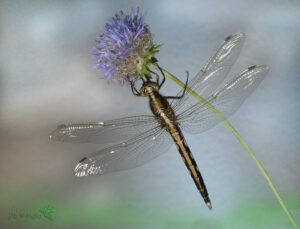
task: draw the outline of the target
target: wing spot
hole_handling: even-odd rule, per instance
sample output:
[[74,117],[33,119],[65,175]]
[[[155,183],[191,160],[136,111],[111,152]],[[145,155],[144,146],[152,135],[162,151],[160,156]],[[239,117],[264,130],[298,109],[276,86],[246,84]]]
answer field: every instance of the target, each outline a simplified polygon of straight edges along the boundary
[[226,37],[225,40],[226,42],[232,38],[232,35],[230,35]]
[[257,66],[255,65],[251,66],[248,68],[248,71],[255,69]]
[[78,162],[80,163],[86,160],[88,158],[85,157],[83,158]]

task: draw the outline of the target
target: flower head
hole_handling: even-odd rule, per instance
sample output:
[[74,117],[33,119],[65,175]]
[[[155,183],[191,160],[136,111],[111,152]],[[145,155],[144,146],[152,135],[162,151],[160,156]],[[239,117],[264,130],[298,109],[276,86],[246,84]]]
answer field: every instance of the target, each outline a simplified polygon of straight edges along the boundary
[[96,58],[95,67],[103,72],[107,81],[118,81],[123,83],[128,82],[134,82],[142,77],[150,78],[151,76],[149,68],[149,65],[157,61],[154,56],[159,50],[159,45],[153,44],[152,35],[148,25],[144,23],[144,17],[139,12],[139,9],[132,9],[130,14],[126,14],[122,11],[114,15],[105,26],[104,33],[99,36],[96,40],[97,44],[93,51]]

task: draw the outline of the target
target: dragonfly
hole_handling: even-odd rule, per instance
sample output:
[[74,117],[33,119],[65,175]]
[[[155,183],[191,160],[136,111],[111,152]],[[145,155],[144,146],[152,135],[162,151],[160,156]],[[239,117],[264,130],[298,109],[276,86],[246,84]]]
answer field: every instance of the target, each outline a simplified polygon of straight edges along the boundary
[[243,33],[236,33],[229,36],[225,39],[205,66],[191,81],[187,81],[185,85],[176,96],[165,96],[160,93],[160,89],[165,81],[165,76],[160,83],[159,77],[154,81],[148,80],[143,82],[139,91],[131,84],[132,93],[137,96],[148,97],[152,115],[141,115],[106,121],[59,125],[50,135],[51,140],[75,143],[89,143],[102,144],[115,142],[116,144],[95,152],[81,159],[74,169],[75,176],[82,177],[93,175],[101,175],[117,171],[135,168],[144,164],[156,158],[165,152],[175,143],[182,158],[195,184],[208,208],[213,209],[206,186],[198,166],[186,141],[182,131],[194,134],[199,134],[213,127],[221,121],[207,105],[198,101],[189,93],[185,93],[187,87],[198,93],[210,104],[217,108],[228,119],[241,105],[244,101],[257,87],[263,79],[268,71],[268,67],[264,65],[255,65],[248,68],[226,83],[222,83],[239,56],[246,37]]

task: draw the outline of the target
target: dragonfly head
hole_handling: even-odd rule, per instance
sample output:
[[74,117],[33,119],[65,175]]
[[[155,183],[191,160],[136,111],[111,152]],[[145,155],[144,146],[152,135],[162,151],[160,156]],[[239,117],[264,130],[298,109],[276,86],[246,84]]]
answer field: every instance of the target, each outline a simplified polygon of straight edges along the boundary
[[140,95],[143,96],[147,96],[151,93],[160,91],[159,90],[159,85],[155,82],[144,82],[140,90]]

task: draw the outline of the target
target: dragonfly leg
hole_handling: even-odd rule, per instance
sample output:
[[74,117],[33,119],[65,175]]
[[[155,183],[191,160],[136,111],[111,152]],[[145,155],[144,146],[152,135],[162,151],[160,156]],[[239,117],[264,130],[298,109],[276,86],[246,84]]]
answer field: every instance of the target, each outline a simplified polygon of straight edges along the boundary
[[150,70],[150,72],[154,74],[155,76],[156,74],[156,82],[159,86],[159,90],[161,88],[164,83],[166,79],[166,78],[161,68],[157,65],[158,69],[159,69],[161,74],[163,77],[163,79],[161,83],[160,83],[159,79],[159,75],[157,73]]
[[187,75],[187,77],[184,88],[182,95],[178,96],[163,96],[167,99],[182,99],[184,96],[185,95],[188,82],[189,77],[189,73],[190,72],[186,71]]
[[[129,75],[127,78],[127,79],[130,84],[133,95],[138,96],[140,96],[140,92],[135,88],[134,83],[134,82],[129,79]],[[143,83],[144,81],[142,77]]]
[[140,96],[140,92],[135,88],[133,82],[130,81],[130,84],[133,95],[138,96]]
[[160,70],[161,74],[163,77],[162,81],[159,85],[159,83],[158,81],[159,86],[159,90],[165,82],[166,78],[164,73],[161,68],[157,65],[158,69]]
[[159,85],[160,84],[159,79],[159,75],[155,72],[150,70],[150,72],[156,76],[156,83]]

